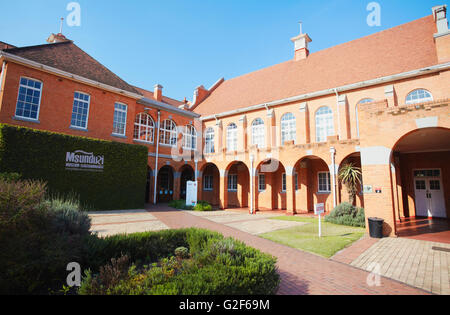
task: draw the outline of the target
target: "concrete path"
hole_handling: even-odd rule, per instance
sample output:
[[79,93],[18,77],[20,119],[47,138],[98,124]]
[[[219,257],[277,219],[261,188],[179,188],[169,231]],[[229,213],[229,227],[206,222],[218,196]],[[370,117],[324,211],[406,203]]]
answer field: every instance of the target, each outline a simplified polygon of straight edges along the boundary
[[426,241],[401,238],[385,238],[376,243],[351,263],[351,265],[368,271],[378,268],[383,276],[394,279],[436,294],[450,295],[450,244],[442,243],[435,243]]
[[188,212],[172,210],[162,206],[153,206],[148,208],[149,212],[168,227],[173,228],[185,228],[190,227],[203,228],[219,232],[228,237],[232,237],[262,251],[277,257],[278,261],[277,266],[282,279],[278,295],[303,295],[307,294],[316,295],[406,295],[418,295],[429,294],[424,291],[393,280],[381,277],[380,286],[370,286],[366,280],[374,278],[369,272],[335,261],[330,260],[276,243],[221,223],[214,222],[212,218],[206,219],[198,214],[194,215]]
[[92,212],[89,213],[92,223],[91,232],[97,233],[101,237],[119,234],[127,234],[139,232],[156,231],[168,229],[169,228],[146,210],[131,210],[129,211]]

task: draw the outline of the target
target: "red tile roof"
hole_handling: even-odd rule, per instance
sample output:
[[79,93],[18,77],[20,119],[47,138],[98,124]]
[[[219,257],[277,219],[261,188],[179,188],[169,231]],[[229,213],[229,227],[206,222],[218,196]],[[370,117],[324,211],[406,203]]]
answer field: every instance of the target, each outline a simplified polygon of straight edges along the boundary
[[[185,103],[180,101],[164,96],[163,94],[162,101],[162,102],[167,104],[178,108],[180,106],[184,104]],[[137,90],[146,98],[157,100],[154,98],[154,94],[153,92],[137,87],[133,87]]]
[[31,46],[18,48],[4,49],[5,52],[33,61],[86,78],[120,89],[133,93],[140,94],[136,89],[127,83],[112,72],[77,46],[71,41],[65,41],[51,44],[47,44],[35,46]]
[[307,59],[296,61],[292,60],[229,80],[223,83],[205,100],[194,111],[202,115],[209,115],[216,114],[295,96],[333,88],[363,81],[413,70],[437,64],[437,55],[433,35],[437,31],[432,15],[388,30],[387,30],[343,44],[311,54]]

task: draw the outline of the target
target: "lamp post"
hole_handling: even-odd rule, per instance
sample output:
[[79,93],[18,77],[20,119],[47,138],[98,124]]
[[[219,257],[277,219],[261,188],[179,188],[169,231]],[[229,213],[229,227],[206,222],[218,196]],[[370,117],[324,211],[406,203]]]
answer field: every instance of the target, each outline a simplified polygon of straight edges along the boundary
[[330,170],[332,174],[333,193],[333,203],[334,209],[337,205],[337,199],[336,188],[337,184],[336,175],[336,167],[335,163],[336,149],[333,147],[330,148],[330,149],[332,165],[331,164],[332,169]]

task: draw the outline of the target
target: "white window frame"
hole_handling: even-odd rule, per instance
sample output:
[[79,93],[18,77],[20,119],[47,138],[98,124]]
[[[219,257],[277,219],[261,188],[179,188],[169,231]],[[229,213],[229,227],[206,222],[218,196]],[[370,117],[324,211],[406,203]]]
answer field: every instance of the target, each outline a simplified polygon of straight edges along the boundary
[[252,145],[257,145],[258,148],[264,148],[266,147],[265,138],[265,126],[264,121],[260,118],[258,118],[253,121],[252,126]]
[[210,128],[207,129],[205,133],[205,154],[214,154],[215,152],[215,133],[214,129],[210,127]]
[[330,107],[326,106],[321,106],[317,111],[315,116],[316,142],[319,143],[327,142],[329,136],[333,136],[335,134],[334,123],[334,115],[333,111]]
[[237,147],[238,135],[237,133],[238,129],[237,125],[234,123],[232,123],[227,126],[227,151],[230,152],[237,151]]
[[[43,82],[39,80],[27,77],[20,77],[19,84],[19,86],[17,98],[15,112],[15,117],[27,120],[34,121],[38,121],[39,119],[43,87]],[[33,106],[31,103],[26,101],[26,92],[25,95],[25,99],[24,101],[20,101],[20,92],[21,88],[29,89],[35,91],[39,91],[39,100],[37,106],[38,106],[36,118],[27,117],[22,115],[17,115],[18,105],[19,102],[23,102],[25,107],[25,103],[30,103],[30,107]],[[21,84],[22,80],[23,79],[30,80],[35,82],[40,83],[40,89],[26,85]],[[31,113],[31,108],[30,110],[30,115]]]
[[204,175],[204,181],[203,190],[206,191],[213,191],[213,175]]
[[[125,136],[126,135],[127,125],[127,119],[128,105],[119,102],[115,102],[114,109],[113,128],[113,135]],[[123,132],[121,133],[116,132],[117,127],[116,126],[119,125],[123,125]],[[118,121],[118,117],[117,114],[124,114],[124,121],[122,122]],[[117,106],[124,106],[125,108],[126,109],[121,108],[117,108]]]
[[[155,123],[153,119],[149,114],[145,113],[138,113],[140,114],[136,115],[134,126],[134,134],[133,136],[135,141],[141,142],[149,144],[153,144],[154,143],[155,135]],[[146,137],[145,141],[141,139],[140,135],[144,133],[145,133]],[[143,115],[146,119],[146,124],[142,124],[141,121],[142,121],[142,117]],[[138,139],[136,136],[136,127],[138,130]],[[148,136],[150,133],[151,137],[151,139],[150,140]]]
[[[425,89],[421,88],[411,91],[406,97],[405,104],[408,105],[424,103],[433,101],[433,96],[431,92]],[[430,95],[422,98],[416,97],[418,98],[413,98],[415,97],[415,93],[421,93],[419,92],[424,92],[429,94]]]
[[266,181],[266,175],[264,174],[259,174],[258,177],[258,191],[261,192],[265,192],[267,188]]
[[238,184],[238,175],[236,174],[229,174],[228,177],[228,192],[237,192]]
[[[166,119],[161,123],[160,130],[160,137],[159,141],[161,146],[172,147],[176,147],[178,142],[178,131],[177,126],[174,121],[170,119]],[[170,129],[168,128],[170,125]]]
[[188,125],[183,128],[183,149],[187,150],[191,150],[193,151],[197,150],[197,132],[194,126],[190,125]]
[[[283,146],[286,142],[290,141],[294,141],[295,144],[296,142],[297,132],[296,119],[295,115],[292,113],[286,113],[282,116],[281,121],[281,143]],[[286,117],[290,117],[289,119]]]
[[[87,130],[88,128],[89,121],[90,103],[91,99],[91,95],[87,93],[79,91],[75,91],[74,93],[74,97],[72,109],[71,124],[71,128],[79,129],[83,130]],[[86,96],[86,94],[89,98],[87,102],[87,108],[86,118],[85,127],[79,126],[73,124],[73,118],[72,116],[77,113],[74,112],[75,108],[75,101],[86,103],[86,101],[83,99],[78,98],[78,99],[75,97],[76,93],[81,94]]]
[[[317,177],[318,189],[318,193],[328,194],[331,193],[331,176],[330,172],[318,172]],[[321,189],[321,175],[325,175],[324,174],[326,175],[326,181],[327,190],[325,190]]]

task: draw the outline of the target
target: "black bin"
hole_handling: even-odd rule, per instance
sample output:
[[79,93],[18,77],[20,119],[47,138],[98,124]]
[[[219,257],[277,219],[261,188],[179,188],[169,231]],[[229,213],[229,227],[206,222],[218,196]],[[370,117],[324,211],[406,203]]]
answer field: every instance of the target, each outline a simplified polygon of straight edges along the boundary
[[379,218],[370,218],[368,219],[369,223],[369,227],[370,237],[373,238],[379,238],[379,239],[383,238],[383,228],[384,220]]

